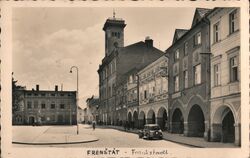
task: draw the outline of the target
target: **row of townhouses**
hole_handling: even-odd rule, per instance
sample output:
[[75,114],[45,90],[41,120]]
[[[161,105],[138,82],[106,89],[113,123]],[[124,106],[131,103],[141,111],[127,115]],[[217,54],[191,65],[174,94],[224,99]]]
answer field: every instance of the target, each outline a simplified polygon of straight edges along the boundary
[[103,29],[105,33],[105,55],[98,70],[99,78],[99,101],[96,120],[105,124],[118,125],[124,125],[127,121],[132,128],[142,128],[145,124],[152,123],[157,123],[162,129],[172,133],[178,133],[187,136],[203,137],[208,141],[217,141],[234,143],[240,145],[241,120],[240,119],[240,36],[240,8],[216,8],[212,9],[196,8],[191,27],[190,29],[176,29],[174,35],[172,45],[163,52],[153,46],[153,40],[148,37],[144,40],[124,47],[124,29],[126,26],[125,21],[114,16],[106,20]]

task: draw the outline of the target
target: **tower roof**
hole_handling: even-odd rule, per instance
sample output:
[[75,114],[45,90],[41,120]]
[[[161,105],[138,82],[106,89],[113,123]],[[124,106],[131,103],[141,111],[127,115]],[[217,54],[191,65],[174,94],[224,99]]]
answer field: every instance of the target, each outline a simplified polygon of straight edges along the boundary
[[126,25],[124,20],[120,18],[116,18],[114,15],[112,18],[108,18],[105,23],[103,27],[104,32],[108,27],[112,26],[124,28]]

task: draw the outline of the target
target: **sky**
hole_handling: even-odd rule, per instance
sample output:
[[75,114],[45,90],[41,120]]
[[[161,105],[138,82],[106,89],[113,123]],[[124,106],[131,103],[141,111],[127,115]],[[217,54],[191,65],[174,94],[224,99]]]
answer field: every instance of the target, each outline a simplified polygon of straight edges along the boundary
[[97,71],[105,54],[104,43],[104,32],[102,29],[106,19],[113,16],[113,9],[115,9],[116,17],[124,19],[127,25],[124,31],[124,45],[126,46],[140,41],[144,41],[146,36],[150,36],[154,41],[154,46],[163,51],[171,45],[175,29],[190,29],[195,9],[195,8],[111,8],[93,8],[77,8],[15,8],[13,11],[12,28],[13,40],[13,66],[14,78],[18,80],[18,84],[24,86],[28,89],[34,88],[38,83],[41,90],[54,90],[55,85],[58,85],[60,90],[76,90],[76,72],[73,68],[73,73],[69,73],[71,66],[77,66],[79,69],[79,105],[85,108],[87,98],[93,95],[98,96],[99,92],[98,84],[99,80]]

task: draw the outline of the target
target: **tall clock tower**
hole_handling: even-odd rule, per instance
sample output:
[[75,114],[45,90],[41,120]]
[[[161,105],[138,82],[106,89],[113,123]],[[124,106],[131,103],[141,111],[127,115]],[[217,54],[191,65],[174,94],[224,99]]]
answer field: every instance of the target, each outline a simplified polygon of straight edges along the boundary
[[109,56],[116,47],[124,47],[124,29],[126,25],[124,20],[119,18],[116,18],[115,16],[115,12],[113,12],[113,16],[112,18],[108,18],[105,23],[103,27],[103,31],[105,31],[105,56]]

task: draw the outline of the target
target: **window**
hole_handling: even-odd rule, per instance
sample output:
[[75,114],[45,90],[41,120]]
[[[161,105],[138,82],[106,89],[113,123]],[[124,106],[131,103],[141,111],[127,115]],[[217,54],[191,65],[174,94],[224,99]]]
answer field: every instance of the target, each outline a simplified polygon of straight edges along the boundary
[[174,77],[174,90],[175,92],[179,91],[179,76],[178,75]]
[[179,50],[178,48],[175,52],[174,57],[174,61],[177,61],[179,58]]
[[185,42],[184,47],[184,55],[187,55],[188,53],[188,44],[189,43]]
[[188,88],[188,71],[186,69],[184,72],[184,88]]
[[213,36],[214,40],[214,43],[218,42],[220,40],[219,37],[219,33],[220,29],[219,31],[220,27],[220,23],[219,22],[215,24],[214,23],[213,30],[213,34],[214,38]]
[[147,99],[147,90],[144,90],[144,99]]
[[166,77],[165,77],[163,78],[162,79],[162,90],[165,94],[168,90],[168,81]]
[[55,96],[54,92],[53,94],[52,92],[51,96]]
[[41,96],[45,96],[47,94],[43,93],[42,92]]
[[46,108],[46,104],[44,103],[42,103],[41,106],[42,109],[45,109]]
[[129,77],[129,83],[133,83],[133,76],[131,74]]
[[53,104],[55,103],[51,104],[51,109],[55,109],[55,104]]
[[109,86],[108,89],[109,90],[108,93],[108,97],[111,97],[112,92],[111,91],[111,86]]
[[230,59],[230,80],[231,82],[238,81],[238,68],[237,57],[236,56],[231,58]]
[[201,64],[197,65],[194,67],[194,84],[196,85],[201,83]]
[[120,38],[120,33],[118,31],[117,36],[118,34],[118,38]]
[[237,23],[236,21],[239,19],[237,19],[237,15],[236,12],[237,14],[236,10],[234,11],[233,12],[229,14],[229,29],[230,33],[229,31],[230,34],[236,31]]
[[62,94],[61,92],[60,96],[64,96],[63,92]]
[[30,109],[32,108],[32,103],[33,102],[29,101],[27,103],[27,108]]
[[113,72],[112,67],[113,67],[111,62],[110,64],[110,74],[114,73]]
[[65,108],[65,104],[60,104],[60,109],[64,109]]
[[220,85],[220,64],[216,64],[215,66],[214,64],[214,86],[216,86]]
[[197,33],[194,37],[194,46],[201,44],[201,32]]

